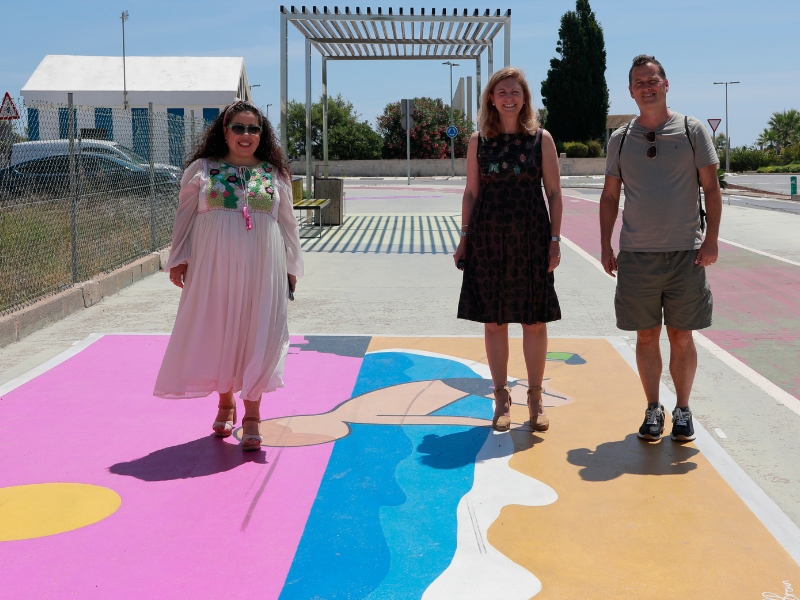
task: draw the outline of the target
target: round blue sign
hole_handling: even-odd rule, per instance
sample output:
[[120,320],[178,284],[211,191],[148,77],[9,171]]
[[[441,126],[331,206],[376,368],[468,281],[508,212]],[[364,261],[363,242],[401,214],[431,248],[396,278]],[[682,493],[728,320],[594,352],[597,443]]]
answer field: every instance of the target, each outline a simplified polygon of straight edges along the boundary
[[446,131],[446,135],[451,138],[455,138],[458,134],[458,130],[454,125],[453,127],[452,125],[448,127]]

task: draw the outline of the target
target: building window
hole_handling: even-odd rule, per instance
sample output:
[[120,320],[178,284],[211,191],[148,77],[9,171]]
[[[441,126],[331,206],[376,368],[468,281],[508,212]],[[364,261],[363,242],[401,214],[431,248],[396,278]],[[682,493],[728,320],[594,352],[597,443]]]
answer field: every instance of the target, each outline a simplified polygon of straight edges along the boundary
[[28,139],[31,141],[36,141],[40,139],[39,109],[34,108],[27,108],[28,130]]
[[[69,108],[58,108],[59,120],[59,139],[69,139]],[[77,109],[73,108],[73,136],[77,138]]]
[[99,139],[114,140],[113,131],[113,127],[112,108],[95,108],[95,128],[98,130],[105,130],[105,137]]
[[208,126],[218,115],[221,109],[217,108],[203,108],[203,118]]
[[150,157],[150,143],[148,121],[148,108],[131,108],[132,122],[133,148],[134,152],[148,160]]
[[184,117],[184,108],[167,108],[168,128],[169,156],[170,164],[181,167],[184,159],[185,132]]

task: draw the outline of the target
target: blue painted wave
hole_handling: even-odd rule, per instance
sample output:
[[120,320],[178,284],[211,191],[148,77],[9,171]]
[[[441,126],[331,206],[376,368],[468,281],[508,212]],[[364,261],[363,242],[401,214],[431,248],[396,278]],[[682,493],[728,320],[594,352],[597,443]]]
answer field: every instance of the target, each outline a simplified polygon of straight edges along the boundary
[[[336,442],[281,595],[280,600],[339,599],[419,599],[424,591],[449,565],[455,553],[457,524],[456,509],[461,498],[472,488],[475,458],[489,434],[489,429],[448,426],[398,426],[353,424],[351,435]],[[365,356],[353,396],[404,382],[454,378],[480,378],[471,369],[456,361],[403,353],[380,353]],[[485,417],[491,414],[491,401],[477,396],[469,396],[436,413]]]

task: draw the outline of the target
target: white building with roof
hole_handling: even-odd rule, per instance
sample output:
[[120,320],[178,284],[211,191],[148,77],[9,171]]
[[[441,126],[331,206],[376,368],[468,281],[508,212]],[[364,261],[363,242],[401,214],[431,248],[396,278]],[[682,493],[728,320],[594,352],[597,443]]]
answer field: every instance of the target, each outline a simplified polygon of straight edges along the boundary
[[[176,144],[174,140],[188,135],[183,120],[192,118],[212,121],[225,106],[238,99],[252,101],[243,57],[157,57],[129,56],[125,58],[124,86],[122,57],[94,56],[48,55],[42,60],[21,91],[27,109],[28,135],[29,140],[59,139],[69,136],[67,93],[73,93],[73,105],[91,108],[76,110],[76,132],[115,141],[131,148],[146,157],[150,151],[147,123],[148,104],[153,103],[153,113],[167,113],[167,127],[155,128],[154,138],[161,129],[169,129],[163,144],[155,140],[155,154],[170,154],[170,162],[182,161],[183,149],[167,148]],[[124,110],[125,88],[130,112]],[[160,156],[159,160],[167,160],[168,156]],[[188,146],[191,141],[184,141],[183,146]]]

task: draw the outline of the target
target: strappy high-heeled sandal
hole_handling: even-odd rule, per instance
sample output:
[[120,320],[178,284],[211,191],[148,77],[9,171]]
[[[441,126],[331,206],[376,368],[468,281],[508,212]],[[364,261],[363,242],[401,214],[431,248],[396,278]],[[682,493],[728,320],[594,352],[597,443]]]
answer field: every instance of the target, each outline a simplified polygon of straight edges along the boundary
[[[493,421],[493,428],[497,431],[509,431],[511,422],[510,411],[512,402],[511,397],[511,390],[506,386],[502,386],[494,389],[495,407]],[[499,392],[505,392],[505,398],[501,400]]]
[[[543,386],[530,386],[527,393],[527,402],[529,411],[530,423],[531,428],[535,431],[547,431],[550,425],[548,417],[544,410],[542,396]],[[531,392],[539,392],[539,399],[532,399]]]
[[214,421],[212,425],[214,432],[217,437],[225,438],[230,436],[237,421],[236,412],[236,405],[218,405],[218,409],[233,409],[233,419],[224,421]]
[[[262,435],[246,434],[242,429],[242,451],[252,451],[259,450],[263,441]],[[260,424],[260,418],[251,416],[249,417],[243,417],[242,424],[250,421],[254,421]]]

